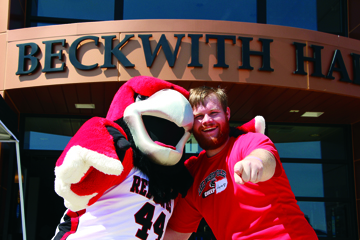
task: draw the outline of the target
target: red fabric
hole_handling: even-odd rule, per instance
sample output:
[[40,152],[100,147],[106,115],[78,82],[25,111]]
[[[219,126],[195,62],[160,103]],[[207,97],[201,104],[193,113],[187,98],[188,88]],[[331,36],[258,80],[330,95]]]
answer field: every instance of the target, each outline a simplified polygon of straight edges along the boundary
[[61,239],[61,240],[65,240],[71,234],[75,233],[77,229],[79,224],[79,220],[80,216],[84,214],[86,211],[87,210],[83,210],[76,212],[74,212],[70,210],[67,210],[66,215],[68,215],[70,218],[71,223],[71,227],[70,231],[65,233]]
[[[78,145],[82,147],[118,160],[112,136],[107,132],[106,126],[111,126],[117,129],[125,136],[125,132],[115,123],[104,118],[94,117],[86,122],[78,131],[69,142],[56,163],[56,166],[60,166],[63,162],[66,155],[71,147]],[[76,195],[83,196],[90,195],[94,193],[99,193],[89,201],[88,205],[92,204],[98,200],[106,190],[122,182],[133,167],[132,154],[132,149],[128,149],[122,162],[124,169],[120,176],[106,174],[92,167],[85,173],[79,183],[73,184],[71,185],[71,189]]]
[[[227,145],[220,153],[208,159],[204,151],[196,158],[189,159],[186,164],[194,178],[194,182],[185,199],[179,199],[169,223],[169,227],[178,232],[195,232],[202,217],[204,217],[218,240],[241,239],[241,240],[266,239],[285,240],[289,239],[306,240],[318,239],[316,234],[305,218],[297,204],[273,143],[265,135],[256,133],[250,133],[239,136],[236,140],[232,137]],[[247,183],[239,185],[234,182],[234,164],[242,159],[257,147],[272,152],[277,159],[278,167],[276,176],[265,182],[255,183]],[[227,188],[221,188],[223,182],[227,180]],[[218,194],[216,189],[211,186],[217,184]],[[206,192],[209,196],[203,197]]]
[[161,80],[157,78],[145,76],[139,76],[131,79],[126,82],[118,91],[115,95],[110,106],[108,113],[106,118],[112,121],[118,120],[123,117],[123,114],[127,106],[134,102],[135,93],[148,97],[152,95],[158,91],[164,89],[172,89],[177,91],[181,93],[184,97],[188,99],[189,95],[188,91],[181,87],[173,84],[169,82]]
[[253,119],[239,127],[237,128],[245,132],[256,132],[255,125],[255,118],[253,118]]

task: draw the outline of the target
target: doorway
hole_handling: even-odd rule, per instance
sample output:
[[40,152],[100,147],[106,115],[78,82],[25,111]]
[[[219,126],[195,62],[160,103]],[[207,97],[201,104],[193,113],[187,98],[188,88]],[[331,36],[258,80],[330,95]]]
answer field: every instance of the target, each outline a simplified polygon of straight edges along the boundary
[[35,153],[23,154],[22,158],[26,174],[25,187],[25,211],[27,231],[27,240],[49,240],[54,236],[57,225],[60,223],[60,220],[66,209],[63,202],[63,199],[57,195],[54,189],[54,182],[55,178],[54,171],[56,161],[60,155],[60,151],[55,153],[46,154],[42,153],[34,154]]

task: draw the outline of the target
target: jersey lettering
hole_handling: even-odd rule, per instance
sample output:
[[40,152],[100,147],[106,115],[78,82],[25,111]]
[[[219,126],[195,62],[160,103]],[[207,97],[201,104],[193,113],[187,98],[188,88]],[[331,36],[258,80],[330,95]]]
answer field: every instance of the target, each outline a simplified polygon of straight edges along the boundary
[[165,221],[166,219],[166,215],[162,212],[156,220],[154,224],[153,224],[152,219],[154,215],[155,207],[155,206],[147,202],[143,206],[134,216],[135,220],[135,222],[143,226],[142,227],[142,228],[138,230],[135,236],[139,238],[139,239],[146,240],[148,236],[148,232],[151,228],[153,226],[153,229],[154,233],[158,235],[158,236],[157,240],[160,240],[164,232]]
[[[151,200],[152,196],[148,191],[149,180],[148,182],[148,180],[140,177],[136,175],[133,176],[133,181],[132,185],[130,189],[130,192],[136,193],[141,195]],[[161,205],[161,207],[165,209],[170,213],[171,213],[171,201],[164,203],[155,202]]]
[[144,189],[147,187],[148,183],[149,182],[145,179],[141,179],[142,181],[141,180],[142,184],[141,182],[141,188],[139,192],[139,194],[143,195],[141,196],[146,196],[147,191]]
[[141,180],[139,179],[142,179],[138,176],[134,175],[133,178],[133,183],[131,188],[130,191],[135,193],[139,193],[139,188]]

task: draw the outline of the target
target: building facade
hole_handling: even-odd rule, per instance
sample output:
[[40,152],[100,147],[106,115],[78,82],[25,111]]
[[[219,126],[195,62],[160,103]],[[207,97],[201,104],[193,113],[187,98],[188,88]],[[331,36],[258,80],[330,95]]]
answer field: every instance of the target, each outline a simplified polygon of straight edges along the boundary
[[[51,239],[65,209],[62,200],[54,191],[54,165],[66,144],[84,122],[92,116],[104,117],[115,93],[121,85],[132,77],[142,75],[152,76],[175,83],[187,89],[203,85],[224,87],[228,93],[232,125],[238,125],[260,114],[267,120],[266,133],[278,148],[282,162],[299,205],[320,239],[359,239],[360,169],[360,45],[360,18],[357,13],[360,7],[357,0],[301,0],[201,1],[186,1],[174,2],[161,0],[149,1],[109,0],[104,1],[82,0],[73,1],[37,0],[0,0],[0,92],[6,106],[0,108],[0,118],[15,131],[20,141],[22,177],[18,177],[14,147],[7,143],[1,143],[0,167],[1,200],[0,225],[1,239],[22,239],[25,231],[27,239]],[[192,239],[214,239],[206,223],[202,222]],[[190,138],[185,150],[187,156],[197,154],[200,150],[194,138]],[[18,190],[20,178],[23,183],[23,194]],[[22,197],[26,214],[20,213]],[[20,220],[25,214],[26,230]]]

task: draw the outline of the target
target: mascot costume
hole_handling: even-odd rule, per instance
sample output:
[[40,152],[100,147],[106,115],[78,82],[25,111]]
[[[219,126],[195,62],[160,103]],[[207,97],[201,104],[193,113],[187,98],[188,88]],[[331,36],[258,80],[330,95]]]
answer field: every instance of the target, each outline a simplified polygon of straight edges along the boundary
[[[187,100],[189,96],[188,91],[174,84],[152,77],[139,76],[131,79],[122,86],[115,95],[108,112],[106,118],[94,117],[87,121],[78,131],[70,141],[57,161],[55,169],[55,190],[57,194],[64,198],[64,203],[67,209],[52,240],[91,239],[162,239],[174,206],[174,199],[185,195],[192,183],[192,177],[184,166],[183,151],[193,125],[193,119],[192,108]],[[263,118],[258,116],[249,122],[236,129],[232,134],[240,134],[244,132],[264,132],[265,124]]]

